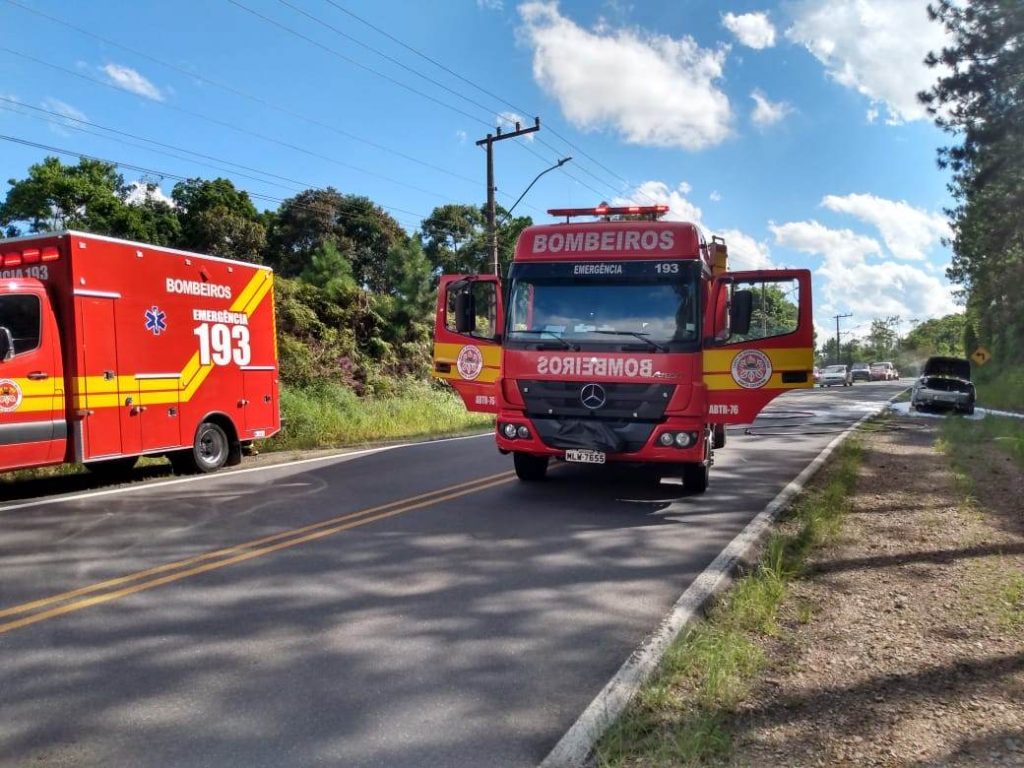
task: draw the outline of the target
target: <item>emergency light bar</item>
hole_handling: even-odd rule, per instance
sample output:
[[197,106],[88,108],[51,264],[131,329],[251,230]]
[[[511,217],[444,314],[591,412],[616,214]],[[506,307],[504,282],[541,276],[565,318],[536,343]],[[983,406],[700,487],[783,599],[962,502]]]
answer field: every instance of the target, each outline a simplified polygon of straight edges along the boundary
[[669,205],[632,206],[611,207],[603,204],[593,208],[563,208],[549,209],[548,213],[553,216],[563,216],[567,218],[579,216],[597,216],[601,217],[615,215],[648,215],[655,219],[669,211]]
[[0,256],[0,266],[7,267],[35,264],[41,262],[45,263],[55,261],[61,257],[58,249],[54,247],[45,247],[41,251],[37,248],[32,248],[20,251],[7,252]]

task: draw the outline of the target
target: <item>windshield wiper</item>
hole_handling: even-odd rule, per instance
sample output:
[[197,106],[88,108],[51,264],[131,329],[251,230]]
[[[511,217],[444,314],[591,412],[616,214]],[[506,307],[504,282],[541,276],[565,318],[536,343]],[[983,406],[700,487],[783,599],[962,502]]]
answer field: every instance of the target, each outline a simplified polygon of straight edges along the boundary
[[548,336],[561,344],[563,349],[574,350],[578,350],[577,346],[570,343],[556,333],[552,331],[537,329],[532,329],[528,330],[516,330],[511,332],[515,334],[521,334],[544,335]]
[[649,334],[643,332],[639,332],[616,330],[595,330],[590,333],[609,335],[625,335],[634,337],[647,344],[654,350],[664,352],[668,352],[669,348],[654,341],[648,338]]

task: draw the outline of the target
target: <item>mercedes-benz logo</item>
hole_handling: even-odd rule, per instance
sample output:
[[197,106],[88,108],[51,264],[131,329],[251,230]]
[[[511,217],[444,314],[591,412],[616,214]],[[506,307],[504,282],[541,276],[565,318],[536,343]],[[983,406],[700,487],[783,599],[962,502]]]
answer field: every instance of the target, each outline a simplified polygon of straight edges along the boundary
[[601,385],[594,383],[583,385],[580,391],[580,400],[583,406],[591,410],[596,410],[602,408],[606,403],[606,394],[604,389]]

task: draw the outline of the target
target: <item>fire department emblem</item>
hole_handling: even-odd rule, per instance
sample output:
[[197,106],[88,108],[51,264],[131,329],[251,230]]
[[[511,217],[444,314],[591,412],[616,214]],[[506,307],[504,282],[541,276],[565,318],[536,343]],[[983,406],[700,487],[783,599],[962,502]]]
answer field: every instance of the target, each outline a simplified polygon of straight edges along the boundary
[[748,389],[755,389],[763,387],[770,379],[772,372],[771,362],[767,355],[758,350],[745,350],[740,352],[734,357],[731,367],[731,373],[734,380],[742,387]]
[[11,412],[17,409],[20,405],[22,401],[22,393],[21,389],[17,383],[8,379],[0,380],[0,412]]
[[483,367],[483,356],[481,351],[478,347],[471,345],[467,345],[462,348],[456,360],[456,366],[459,373],[462,378],[468,380],[474,380],[481,374]]
[[167,326],[166,313],[154,305],[145,311],[145,316],[146,320],[145,325],[146,330],[150,331],[154,336],[158,336],[167,330]]

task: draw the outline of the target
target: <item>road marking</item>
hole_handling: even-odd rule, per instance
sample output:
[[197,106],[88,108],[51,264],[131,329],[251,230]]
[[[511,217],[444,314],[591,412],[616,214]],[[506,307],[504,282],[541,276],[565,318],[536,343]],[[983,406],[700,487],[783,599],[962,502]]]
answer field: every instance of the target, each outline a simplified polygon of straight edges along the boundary
[[[2,610],[0,616],[31,613],[25,617],[0,624],[0,634],[160,586],[270,554],[285,549],[324,538],[351,529],[508,483],[516,477],[513,472],[504,472],[330,519],[201,555],[167,564]],[[32,613],[40,608],[94,592],[102,593],[43,611]],[[146,578],[169,570],[174,572],[112,591],[103,591],[111,587]],[[185,567],[205,560],[213,560],[191,568]]]
[[156,482],[139,482],[129,486],[55,496],[0,506],[0,514],[11,511],[53,504],[134,492],[196,482],[208,482],[229,479],[238,475],[303,465],[311,463],[352,458],[410,447],[473,439],[494,435],[492,430],[484,433],[442,439],[410,442],[346,452],[341,452],[328,455],[241,469],[232,469],[225,472],[178,478]]

